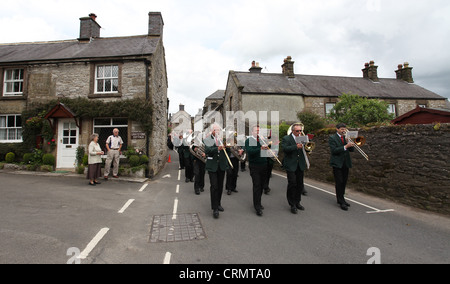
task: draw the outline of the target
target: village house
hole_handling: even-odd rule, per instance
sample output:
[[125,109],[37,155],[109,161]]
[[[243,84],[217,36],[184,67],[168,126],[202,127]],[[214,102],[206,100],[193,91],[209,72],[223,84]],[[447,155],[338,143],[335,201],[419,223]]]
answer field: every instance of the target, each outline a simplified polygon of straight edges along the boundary
[[[104,150],[106,140],[114,128],[118,128],[125,143],[124,149],[130,146],[143,151],[149,158],[149,176],[156,175],[164,165],[167,160],[166,138],[167,134],[167,92],[168,84],[163,37],[163,18],[160,12],[149,12],[148,34],[135,36],[105,38],[100,36],[100,26],[94,13],[80,19],[80,34],[78,39],[46,42],[0,44],[0,143],[22,144],[23,128],[29,117],[22,117],[23,111],[30,111],[33,107],[54,102],[44,115],[44,119],[48,120],[53,129],[55,147],[52,151],[56,158],[56,168],[61,169],[74,168],[77,147],[82,146],[87,147],[92,133],[100,133],[99,142]],[[133,115],[124,114],[121,107],[136,101],[135,108],[143,110],[142,105],[147,105],[150,111],[143,114],[140,119],[133,119]],[[91,113],[87,114],[85,110],[75,109],[64,102],[82,98],[89,102]],[[96,106],[106,107],[113,104],[117,110],[97,110]]]
[[365,64],[362,77],[350,77],[307,75],[294,74],[294,62],[290,56],[284,60],[282,67],[282,73],[277,74],[269,73],[262,73],[258,63],[254,62],[248,72],[230,71],[223,102],[223,111],[241,111],[245,113],[249,111],[278,111],[280,120],[289,123],[298,121],[297,114],[303,111],[309,111],[324,117],[328,114],[338,101],[340,96],[345,93],[355,94],[372,99],[379,99],[389,103],[389,111],[398,117],[414,109],[418,106],[434,108],[440,108],[445,107],[447,99],[413,83],[412,68],[409,64],[399,65],[396,71],[396,78],[391,79],[378,78],[378,68],[373,61]]

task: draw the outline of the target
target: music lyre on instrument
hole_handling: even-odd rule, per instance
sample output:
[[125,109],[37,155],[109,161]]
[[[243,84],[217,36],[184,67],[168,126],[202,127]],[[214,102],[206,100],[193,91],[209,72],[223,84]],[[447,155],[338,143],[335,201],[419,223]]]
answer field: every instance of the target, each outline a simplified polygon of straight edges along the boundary
[[[365,137],[361,136],[359,136],[357,131],[350,131],[347,129],[346,129],[344,134],[346,138],[349,142],[354,144],[354,148],[368,161],[369,161],[369,158],[367,154],[360,148],[364,145],[365,145],[366,141]],[[352,140],[351,137],[355,137],[355,141]]]
[[282,166],[282,163],[277,156],[269,146],[268,144],[262,136],[258,134],[259,140],[261,142],[262,146],[268,147],[267,148],[269,151],[271,155],[271,158],[274,159]]

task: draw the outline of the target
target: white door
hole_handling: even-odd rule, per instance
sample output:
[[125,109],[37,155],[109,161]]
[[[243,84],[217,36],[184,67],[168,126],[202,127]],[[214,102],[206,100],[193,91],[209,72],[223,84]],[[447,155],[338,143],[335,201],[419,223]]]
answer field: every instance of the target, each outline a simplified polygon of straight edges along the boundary
[[76,161],[76,152],[78,145],[79,141],[79,130],[75,123],[74,119],[60,119],[58,125],[57,165],[57,168],[74,168]]

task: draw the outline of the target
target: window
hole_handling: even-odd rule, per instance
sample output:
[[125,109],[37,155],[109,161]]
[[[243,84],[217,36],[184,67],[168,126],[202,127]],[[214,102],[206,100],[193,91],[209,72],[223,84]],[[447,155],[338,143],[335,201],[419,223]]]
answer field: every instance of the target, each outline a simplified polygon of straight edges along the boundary
[[332,109],[336,106],[336,103],[326,103],[325,105],[326,111],[326,115],[329,115],[330,114]]
[[24,69],[7,69],[4,73],[4,78],[3,95],[6,96],[21,96],[23,95]]
[[95,93],[118,93],[119,89],[119,65],[97,65],[95,73]]
[[396,104],[392,103],[390,104],[388,104],[388,112],[389,114],[393,114],[396,115]]
[[18,143],[22,142],[22,122],[21,115],[0,115],[0,142],[14,143]]
[[106,141],[109,136],[113,134],[113,129],[118,127],[119,131],[119,135],[122,139],[124,143],[122,150],[126,150],[128,142],[128,118],[99,118],[94,120],[94,133],[99,134],[99,140],[98,142],[103,151],[106,153]]

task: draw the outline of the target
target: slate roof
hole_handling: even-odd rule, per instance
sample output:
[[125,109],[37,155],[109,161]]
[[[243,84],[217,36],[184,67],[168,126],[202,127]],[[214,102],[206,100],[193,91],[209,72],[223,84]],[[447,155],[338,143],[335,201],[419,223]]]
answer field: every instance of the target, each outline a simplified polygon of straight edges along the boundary
[[281,94],[300,95],[310,97],[338,97],[345,93],[357,94],[361,96],[370,98],[397,99],[446,99],[435,93],[425,89],[415,84],[411,84],[401,80],[380,78],[378,82],[374,82],[368,79],[353,77],[323,76],[313,75],[295,75],[295,78],[289,78],[282,74],[239,72],[232,71],[235,75],[243,89],[242,94]]
[[99,58],[118,57],[137,56],[153,54],[160,40],[160,37],[151,37],[145,36],[118,37],[108,38],[96,38],[88,43],[82,43],[77,40],[72,40],[48,42],[23,43],[11,44],[0,44],[0,63],[15,63],[24,62],[47,61],[59,60],[82,59]]
[[226,90],[218,90],[211,95],[206,98],[206,100],[218,100],[222,99],[222,100],[224,99],[225,91]]

